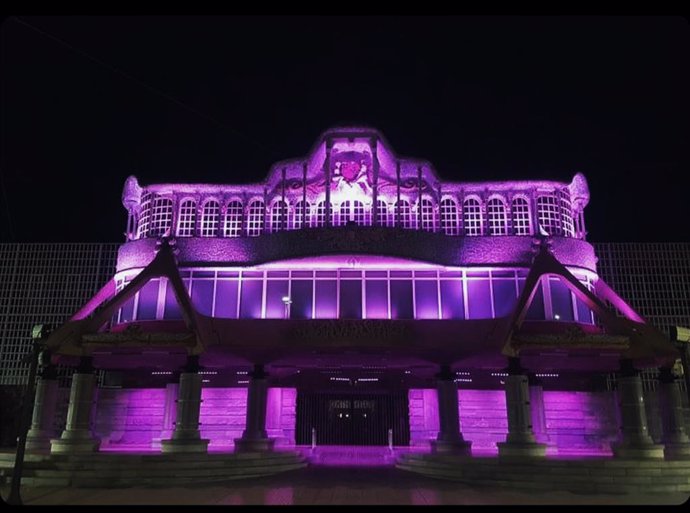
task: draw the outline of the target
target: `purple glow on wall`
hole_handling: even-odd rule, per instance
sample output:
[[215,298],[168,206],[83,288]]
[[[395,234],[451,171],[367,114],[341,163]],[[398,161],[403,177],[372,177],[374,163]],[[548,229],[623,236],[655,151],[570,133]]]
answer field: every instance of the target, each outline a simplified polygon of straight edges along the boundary
[[159,439],[164,427],[163,423],[165,411],[166,388],[153,388],[151,389],[99,389],[96,405],[94,428],[94,434],[101,439],[101,445],[104,449],[113,446],[126,446],[151,447],[155,439]]
[[[547,454],[570,455],[592,455],[611,456],[610,443],[615,441],[618,432],[613,394],[608,392],[595,393],[562,391],[552,392],[543,392],[546,424],[546,438],[542,439],[548,446]],[[501,390],[463,390],[458,391],[459,397],[460,428],[465,440],[472,441],[472,454],[487,455],[497,454],[496,443],[504,441],[507,434],[507,417],[505,405],[505,392]],[[438,435],[438,405],[436,389],[411,389],[408,394],[410,415],[410,446],[425,446]]]
[[[180,237],[176,239],[177,260],[182,266],[186,262],[231,262],[237,265],[260,265],[267,268],[275,262],[302,264],[304,269],[313,269],[319,266],[330,268],[333,261],[343,262],[341,256],[316,256],[327,252],[354,255],[368,260],[370,265],[385,268],[392,259],[423,268],[425,261],[454,266],[476,266],[519,265],[528,267],[532,262],[534,238],[525,236],[475,237],[447,237],[439,238],[437,234],[419,233],[403,230],[404,235],[411,234],[409,238],[401,236],[386,241],[385,248],[379,245],[381,240],[378,236],[369,247],[362,243],[372,237],[365,234],[375,228],[361,228],[362,234],[355,238],[344,238],[335,233],[331,234],[325,229],[317,229],[323,235],[306,237],[299,231],[274,233],[267,237],[204,238],[198,237]],[[581,240],[566,238],[553,238],[551,246],[554,256],[565,265],[591,272],[596,271],[596,258],[591,244]],[[149,264],[156,254],[156,239],[140,239],[121,246],[118,252],[117,270],[122,271],[144,267]]]
[[616,417],[617,408],[613,393],[607,392],[600,392],[596,393],[584,392],[544,391],[544,409],[546,424],[546,433],[549,438],[549,444],[557,447],[559,454],[588,454],[611,455],[610,444],[616,441],[618,434],[618,427]]
[[[100,389],[93,432],[102,440],[102,450],[119,452],[158,451],[160,447],[160,439],[165,427],[166,389]],[[231,449],[234,445],[234,439],[240,437],[245,427],[247,388],[202,388],[202,402],[200,416],[200,428],[201,436],[210,440],[209,449]],[[294,445],[296,394],[295,388],[269,388],[266,423],[269,435],[277,440],[277,445]]]

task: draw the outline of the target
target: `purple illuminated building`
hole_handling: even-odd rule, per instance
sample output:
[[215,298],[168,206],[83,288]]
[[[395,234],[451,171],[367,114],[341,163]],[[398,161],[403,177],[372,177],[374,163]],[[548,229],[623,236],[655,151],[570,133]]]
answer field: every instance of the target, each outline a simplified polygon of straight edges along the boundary
[[[529,181],[467,183],[442,181],[430,162],[397,155],[379,131],[364,127],[339,127],[323,132],[307,157],[274,163],[263,183],[236,185],[184,184],[139,184],[134,176],[127,178],[121,200],[128,213],[125,243],[119,248],[116,272],[104,287],[48,339],[55,363],[76,366],[67,425],[61,435],[40,424],[46,402],[38,401],[29,447],[60,453],[142,450],[169,452],[270,451],[283,447],[322,445],[378,445],[409,446],[436,452],[540,456],[579,453],[668,459],[688,451],[684,427],[673,419],[666,423],[662,441],[649,437],[639,375],[640,369],[660,367],[665,409],[672,416],[678,396],[672,367],[678,355],[675,348],[599,278],[594,248],[586,239],[584,211],[590,196],[585,176],[577,172],[571,182]],[[601,376],[620,371],[616,395],[599,385]],[[93,369],[106,369],[109,384],[94,394]]]

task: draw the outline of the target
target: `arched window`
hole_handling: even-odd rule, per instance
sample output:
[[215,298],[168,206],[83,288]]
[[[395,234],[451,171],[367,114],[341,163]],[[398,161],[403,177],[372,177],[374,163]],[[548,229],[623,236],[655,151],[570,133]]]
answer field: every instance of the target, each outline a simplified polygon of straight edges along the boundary
[[220,211],[219,203],[215,200],[209,200],[203,205],[201,224],[201,237],[212,237],[217,236],[219,220],[219,209]]
[[179,210],[177,230],[177,236],[182,237],[190,237],[195,235],[196,209],[196,202],[191,199],[187,199],[180,204]]
[[[326,205],[324,200],[318,203],[316,210],[315,217],[312,226],[321,227],[325,226],[326,210]],[[332,202],[331,204],[331,224],[333,227],[334,214],[334,210]]]
[[351,207],[350,205],[351,203],[348,199],[340,204],[340,209],[339,216],[340,224],[346,225],[350,219],[351,213]]
[[545,231],[547,235],[556,236],[560,236],[562,232],[561,228],[558,201],[556,197],[552,195],[545,195],[537,197],[537,208],[539,227]]
[[416,224],[413,219],[411,214],[411,210],[409,202],[405,200],[401,200],[398,202],[396,202],[396,216],[399,215],[400,222],[400,227],[406,229],[413,229]]
[[287,220],[287,205],[283,200],[278,200],[273,203],[271,211],[271,232],[274,233],[282,230],[286,228]]
[[150,222],[152,195],[150,192],[144,192],[142,195],[141,207],[140,209],[138,227],[137,238],[142,238],[147,236],[148,234]]
[[368,225],[371,223],[368,222],[363,202],[356,200],[353,203],[353,209],[351,221],[352,219],[356,224],[360,226]]
[[507,219],[505,206],[502,199],[494,197],[488,201],[487,208],[489,231],[489,235],[507,235]]
[[422,230],[427,231],[434,232],[434,207],[432,201],[426,198],[422,198],[421,205],[421,216]]
[[173,204],[172,199],[158,197],[153,202],[153,207],[151,211],[149,235],[155,237],[170,235],[172,219]]
[[388,206],[384,200],[378,198],[377,203],[377,210],[378,222],[379,226],[391,226],[388,209]]
[[512,202],[512,207],[513,229],[515,235],[532,235],[531,224],[531,218],[528,200],[522,197],[515,197]]
[[246,228],[247,228],[247,236],[260,236],[263,229],[264,223],[264,202],[261,200],[255,200],[249,203]]
[[565,190],[559,193],[559,200],[560,205],[563,235],[569,237],[574,237],[574,228],[572,215],[572,211],[569,192]]
[[304,218],[304,211],[305,203],[301,200],[296,203],[293,212],[292,221],[292,229],[301,229],[303,225],[303,219],[305,219],[304,227],[307,228],[310,226],[310,206],[309,202],[306,202],[306,218]]
[[446,198],[441,201],[440,208],[440,218],[441,230],[447,235],[459,235],[458,215],[456,203],[450,198]]
[[467,236],[482,236],[482,218],[480,202],[474,198],[467,198],[463,204],[463,215],[465,234]]
[[223,237],[236,237],[240,236],[242,228],[242,213],[243,206],[241,202],[233,199],[227,206],[223,228]]
[[342,202],[340,209],[340,225],[347,225],[350,221],[360,226],[366,223],[364,206],[362,202],[357,200],[347,200]]

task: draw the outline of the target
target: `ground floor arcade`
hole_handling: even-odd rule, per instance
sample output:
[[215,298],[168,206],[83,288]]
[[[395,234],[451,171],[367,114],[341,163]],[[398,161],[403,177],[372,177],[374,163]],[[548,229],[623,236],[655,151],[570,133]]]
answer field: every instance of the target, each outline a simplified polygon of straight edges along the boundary
[[559,389],[557,373],[532,373],[521,366],[519,358],[510,358],[507,368],[499,372],[458,371],[441,365],[431,377],[414,379],[414,370],[373,368],[357,373],[343,369],[293,371],[290,376],[271,375],[270,369],[257,364],[251,369],[234,371],[235,386],[219,386],[213,382],[221,371],[200,368],[196,357],[190,357],[181,372],[152,371],[152,386],[97,386],[90,358],[83,358],[72,379],[64,429],[57,433],[54,423],[60,390],[48,371],[38,384],[27,450],[57,454],[100,452],[153,451],[167,453],[216,451],[266,451],[299,446],[346,445],[372,445],[416,448],[433,452],[467,455],[522,455],[526,456],[585,455],[673,459],[690,455],[680,384],[670,369],[662,369],[655,394],[643,393],[640,373],[625,361],[616,391]]

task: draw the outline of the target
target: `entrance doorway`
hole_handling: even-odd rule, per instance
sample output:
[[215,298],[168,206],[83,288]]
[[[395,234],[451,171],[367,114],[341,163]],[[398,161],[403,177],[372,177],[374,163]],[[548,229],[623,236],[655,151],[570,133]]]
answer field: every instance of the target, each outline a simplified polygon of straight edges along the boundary
[[397,446],[409,445],[409,418],[407,392],[388,393],[384,392],[366,393],[332,393],[299,391],[297,399],[296,439],[297,445],[310,445],[312,441],[312,427],[316,430],[316,445],[387,445],[389,428],[393,430],[393,444]]

